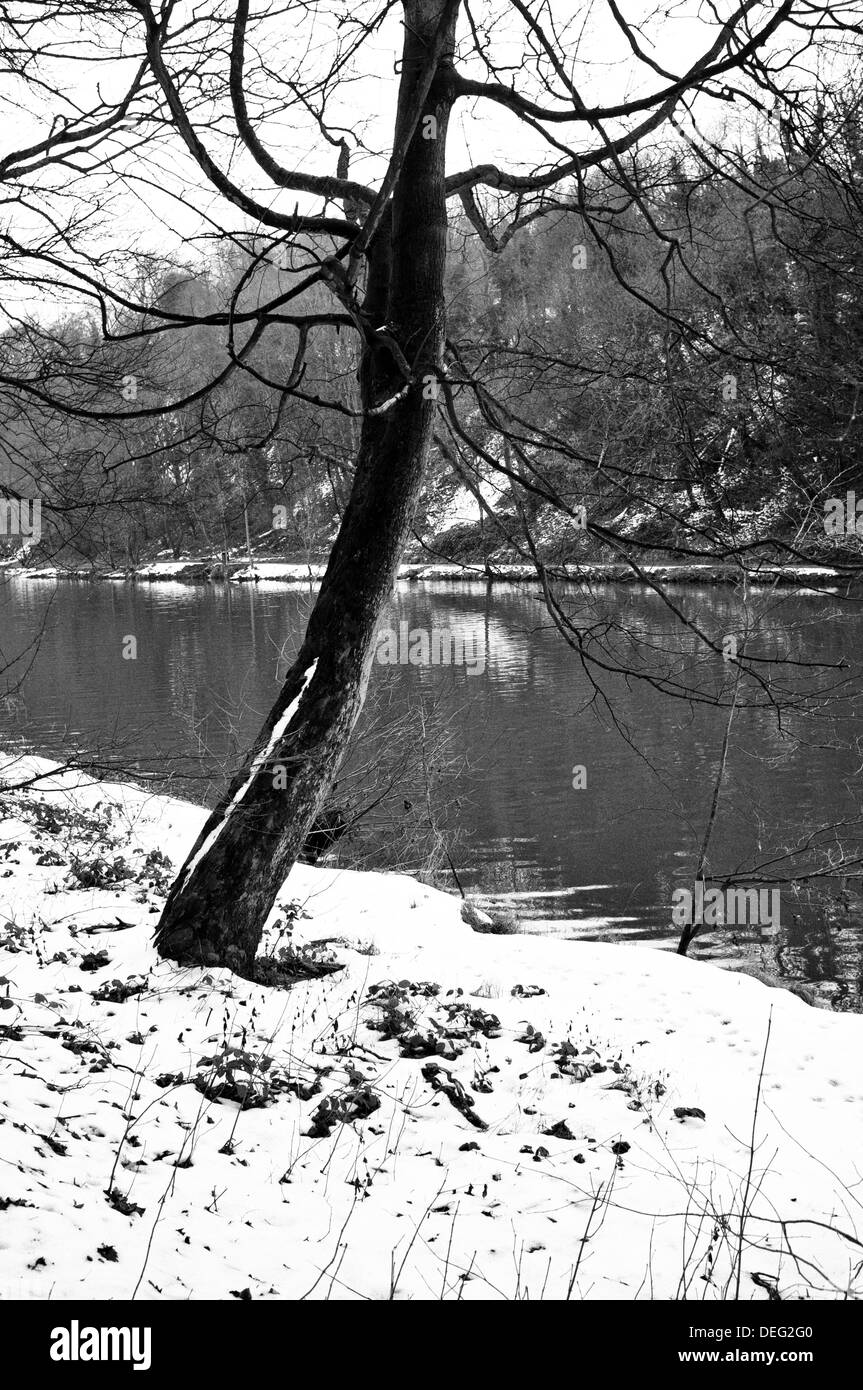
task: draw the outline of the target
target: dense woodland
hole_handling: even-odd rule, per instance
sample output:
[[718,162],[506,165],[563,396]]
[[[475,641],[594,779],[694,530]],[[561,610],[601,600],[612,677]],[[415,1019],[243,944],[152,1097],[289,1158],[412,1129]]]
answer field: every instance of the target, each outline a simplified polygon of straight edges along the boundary
[[[496,237],[494,217],[479,217],[469,197],[449,219],[447,401],[415,530],[413,555],[429,559],[526,558],[525,530],[545,562],[615,558],[602,529],[642,544],[641,554],[722,555],[722,546],[764,542],[754,553],[775,558],[853,556],[858,539],[824,535],[826,499],[862,489],[860,390],[863,379],[863,140],[858,93],[848,85],[797,122],[760,120],[733,142],[715,132],[688,139],[683,131],[561,191],[558,211]],[[304,272],[277,240],[234,237],[176,264],[145,256],[127,257],[129,303],[156,305],[165,317],[148,322],[134,309],[69,313],[28,296],[24,256],[7,236],[0,266],[12,308],[0,345],[0,476],[6,496],[42,497],[42,540],[24,559],[125,569],[153,557],[243,554],[248,531],[254,551],[291,559],[325,559],[349,491],[361,417],[356,336],[337,322],[308,338],[299,381],[289,379],[297,334],[270,313],[266,331],[253,339],[249,311],[289,290]],[[333,298],[320,282],[304,293],[299,307],[325,314]],[[228,310],[235,321],[208,326],[205,319]],[[21,541],[7,536],[2,549],[11,557]],[[722,139],[723,171],[710,159]],[[596,529],[577,525],[581,506]],[[333,247],[317,238],[321,259]]]

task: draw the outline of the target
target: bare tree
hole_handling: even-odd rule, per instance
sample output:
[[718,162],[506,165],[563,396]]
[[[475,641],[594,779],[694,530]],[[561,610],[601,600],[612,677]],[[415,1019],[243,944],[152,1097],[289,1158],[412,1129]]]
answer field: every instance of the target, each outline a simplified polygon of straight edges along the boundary
[[[206,405],[230,378],[247,373],[290,401],[334,412],[355,423],[358,438],[351,489],[300,651],[247,759],[214,809],[171,890],[157,932],[159,950],[175,959],[251,970],[264,921],[335,779],[364,700],[379,617],[392,591],[434,445],[468,484],[478,462],[510,481],[520,509],[522,537],[513,543],[540,568],[546,602],[563,635],[595,666],[608,665],[567,615],[532,535],[529,501],[537,497],[578,520],[547,461],[580,462],[565,437],[546,426],[539,430],[486,386],[446,330],[447,211],[456,203],[480,240],[494,253],[540,218],[576,211],[599,248],[609,249],[593,193],[603,179],[638,210],[663,253],[664,283],[681,248],[650,216],[635,157],[693,102],[764,101],[821,38],[855,34],[850,7],[790,0],[692,7],[702,23],[703,50],[676,70],[649,54],[641,31],[609,0],[607,22],[624,37],[636,76],[629,95],[603,102],[584,95],[576,71],[591,79],[590,51],[580,52],[582,16],[543,0],[508,0],[480,11],[466,0],[402,0],[327,12],[326,43],[309,44],[297,65],[285,51],[290,25],[307,38],[321,8],[292,0],[284,10],[253,14],[248,0],[187,10],[169,0],[156,10],[145,0],[100,5],[78,0],[54,24],[98,28],[101,52],[130,69],[124,96],[53,120],[41,112],[44,134],[0,161],[12,198],[31,198],[40,234],[7,231],[2,239],[20,282],[23,266],[36,283],[60,283],[97,308],[106,342],[217,332],[224,342],[224,363],[197,376],[182,395],[119,412],[125,429],[159,418],[206,421]],[[247,253],[229,305],[197,308],[139,298],[128,289],[128,263],[79,250],[114,191],[152,183],[153,151],[176,150],[217,205],[212,225]],[[388,156],[374,187],[351,176],[352,154],[363,149],[358,118],[345,128],[345,92],[357,77],[377,76],[374,43],[396,13],[403,31]],[[7,367],[0,381],[33,404],[114,426],[119,411],[100,380],[86,393],[61,379],[67,360],[35,373]],[[446,154],[452,115],[467,109],[497,113],[524,154],[510,168],[485,160],[450,173]],[[266,138],[273,116],[314,123],[318,158],[337,150],[336,175],[292,169],[272,155]],[[64,50],[32,23],[26,6],[10,7],[7,65],[23,85]],[[310,345],[324,333],[332,344],[352,335],[358,364],[358,400],[309,382]],[[259,351],[268,331],[290,334],[291,347],[276,379],[263,368]],[[288,284],[251,300],[247,292],[261,269],[280,258],[289,270]],[[644,578],[643,568],[613,529],[592,529]],[[692,695],[691,683],[672,670],[651,680],[665,693]],[[662,297],[650,305],[670,331],[684,328]],[[680,613],[687,633],[715,650],[711,637]],[[219,223],[239,213],[243,227],[229,234]],[[746,672],[772,698],[756,662]],[[58,174],[70,177],[70,192],[58,188]]]

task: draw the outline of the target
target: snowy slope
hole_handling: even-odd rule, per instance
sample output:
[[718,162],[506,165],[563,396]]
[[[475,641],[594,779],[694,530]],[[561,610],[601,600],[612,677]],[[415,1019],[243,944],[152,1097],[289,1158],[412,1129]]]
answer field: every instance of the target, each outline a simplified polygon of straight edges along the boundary
[[[264,951],[291,947],[303,959],[338,962],[342,970],[280,990],[245,982],[224,971],[181,970],[156,958],[149,941],[170,872],[154,851],[179,865],[206,817],[201,808],[128,786],[94,785],[66,776],[5,799],[0,854],[0,1295],[21,1297],[538,1298],[735,1298],[763,1299],[774,1280],[785,1297],[840,1298],[863,1289],[860,1155],[863,1151],[863,1017],[815,1010],[783,991],[651,948],[476,934],[460,918],[459,901],[405,877],[296,866],[270,922]],[[14,783],[26,768],[9,761],[2,775]]]

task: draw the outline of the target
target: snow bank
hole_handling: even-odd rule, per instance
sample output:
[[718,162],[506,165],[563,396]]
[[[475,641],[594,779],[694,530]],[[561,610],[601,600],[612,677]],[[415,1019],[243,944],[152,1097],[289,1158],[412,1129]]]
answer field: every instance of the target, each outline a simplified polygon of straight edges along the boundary
[[[475,934],[461,919],[458,900],[404,877],[296,866],[268,923],[264,950],[285,949],[307,970],[343,966],[280,991],[252,984],[221,970],[182,970],[155,957],[150,940],[170,876],[202,828],[205,810],[133,787],[90,783],[67,774],[5,798],[0,848],[0,1294],[45,1298],[313,1297],[719,1299],[766,1296],[836,1298],[860,1291],[863,1018],[814,1010],[785,991],[648,947]],[[7,760],[6,781],[48,770],[47,762]]]
[[[398,580],[409,582],[494,582],[505,583],[540,582],[534,565],[522,563],[492,562],[490,572],[479,561],[471,563],[409,562],[399,565]],[[324,577],[325,564],[256,559],[249,565],[231,554],[227,571],[230,582],[316,585]],[[854,579],[851,573],[823,565],[778,566],[765,564],[749,574],[752,587],[779,586],[799,588],[808,583],[807,592],[836,592],[835,581]],[[158,560],[144,564],[130,573],[136,582],[169,582],[202,583],[224,578],[224,568],[217,556],[207,559]],[[691,585],[740,584],[740,569],[734,565],[718,564],[643,563],[639,570],[657,583]],[[641,583],[640,577],[624,562],[587,562],[583,564],[566,563],[553,567],[558,577],[577,583]],[[12,576],[28,580],[99,579],[127,581],[131,576],[125,572],[39,567],[10,570]]]

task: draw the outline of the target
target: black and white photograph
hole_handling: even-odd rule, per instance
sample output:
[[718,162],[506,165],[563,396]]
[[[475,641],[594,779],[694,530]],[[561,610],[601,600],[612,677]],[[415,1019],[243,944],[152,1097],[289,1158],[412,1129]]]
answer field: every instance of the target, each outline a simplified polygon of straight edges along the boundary
[[[863,0],[6,0],[0,22],[0,1330],[50,1379],[119,1371],[227,1373],[219,1345],[289,1335],[292,1304],[340,1303],[314,1314],[316,1358],[378,1337],[371,1303],[567,1304],[577,1366],[651,1370],[698,1363],[810,1364],[855,1347],[848,1305],[863,1289]],[[477,1307],[445,1328],[486,1362]]]

